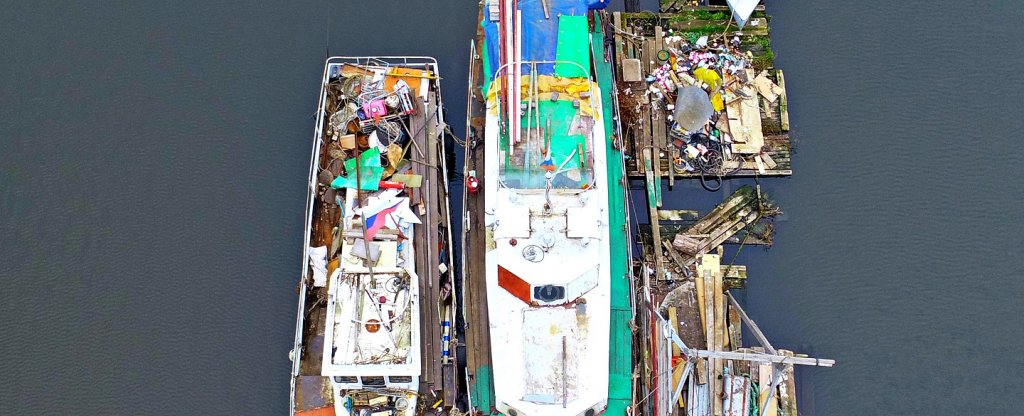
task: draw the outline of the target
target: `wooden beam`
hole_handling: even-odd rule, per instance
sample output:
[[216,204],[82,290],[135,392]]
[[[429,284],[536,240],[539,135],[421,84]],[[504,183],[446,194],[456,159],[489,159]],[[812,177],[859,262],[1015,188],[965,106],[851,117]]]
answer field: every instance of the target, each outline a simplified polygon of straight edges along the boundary
[[739,313],[741,318],[751,331],[760,344],[765,348],[768,353],[774,355],[778,354],[774,347],[772,346],[758,326],[749,317],[743,308],[739,304],[731,293],[727,290],[726,294],[730,303],[734,306]]
[[[796,398],[794,371],[792,363],[788,363],[782,366],[782,371],[781,381],[778,386],[779,392],[779,406],[785,415],[790,416],[798,416]],[[790,356],[794,354],[790,351],[780,350],[780,353]]]
[[680,273],[685,277],[690,277],[688,268],[685,261],[680,257],[676,249],[672,246],[670,241],[666,239],[661,240],[665,250],[675,265],[680,269]]
[[727,309],[727,315],[728,335],[729,344],[733,350],[741,347],[742,343],[742,323],[740,315],[737,309],[734,305],[730,304]]
[[829,367],[834,366],[836,360],[828,359],[822,359],[807,357],[801,357],[769,354],[747,353],[724,351],[715,351],[692,349],[684,350],[684,354],[704,358],[727,359],[782,364],[806,365],[810,366]]
[[[668,309],[669,321],[672,328],[675,332],[679,333],[679,324],[676,307],[669,307]],[[681,351],[678,345],[672,342],[672,356],[677,357],[681,355]]]
[[664,280],[666,275],[664,268],[664,263],[661,248],[658,242],[661,241],[660,232],[660,227],[657,212],[655,187],[656,183],[654,176],[654,172],[650,169],[652,149],[647,147],[644,151],[644,163],[648,168],[646,172],[646,185],[649,209],[649,216],[651,224],[653,238],[651,247],[655,260],[655,271],[657,280]]
[[789,131],[790,127],[788,109],[788,102],[783,71],[781,69],[777,71],[777,84],[781,90],[781,94],[779,94],[779,103],[780,125],[782,131]]

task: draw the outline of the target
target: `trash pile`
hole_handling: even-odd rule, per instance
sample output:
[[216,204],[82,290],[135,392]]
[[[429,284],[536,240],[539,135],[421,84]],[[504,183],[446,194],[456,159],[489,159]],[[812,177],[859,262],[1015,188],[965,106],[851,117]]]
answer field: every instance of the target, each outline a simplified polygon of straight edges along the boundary
[[665,121],[668,125],[669,137],[673,146],[673,165],[677,173],[691,172],[718,178],[744,168],[744,154],[757,158],[759,170],[762,162],[772,168],[774,164],[765,154],[763,135],[761,129],[758,93],[773,103],[782,90],[769,79],[765,70],[754,76],[753,53],[740,50],[742,41],[737,35],[728,40],[724,36],[689,38],[669,33],[664,39],[664,48],[650,58],[655,67],[640,79],[624,79],[628,81],[643,81],[647,85],[645,93],[653,103],[666,110]]
[[[414,173],[411,154],[423,155],[426,150],[419,147],[431,118],[423,107],[433,74],[425,70],[392,66],[343,64],[332,68],[326,94],[325,110],[329,117],[326,123],[318,177],[321,205],[331,209],[340,208],[340,215],[324,247],[311,247],[309,253],[314,273],[314,287],[324,287],[331,276],[350,268],[341,263],[371,263],[370,267],[387,257],[380,254],[381,249],[389,246],[399,254],[395,265],[412,267],[407,248],[412,225],[422,223],[410,207],[410,197],[423,183],[423,176]],[[345,192],[356,189],[364,192],[359,199],[356,192]]]
[[[411,116],[417,113],[414,99],[426,97],[432,75],[428,71],[388,66],[359,66],[346,64],[330,75],[332,80],[328,87],[328,111],[330,115],[326,137],[337,146],[329,146],[331,159],[324,170],[333,176],[329,184],[335,190],[344,188],[374,191],[382,188],[403,189],[414,179],[408,176],[409,164],[404,162],[410,146],[417,145],[410,139],[417,133],[411,130]],[[336,161],[344,161],[344,169],[339,169]]]

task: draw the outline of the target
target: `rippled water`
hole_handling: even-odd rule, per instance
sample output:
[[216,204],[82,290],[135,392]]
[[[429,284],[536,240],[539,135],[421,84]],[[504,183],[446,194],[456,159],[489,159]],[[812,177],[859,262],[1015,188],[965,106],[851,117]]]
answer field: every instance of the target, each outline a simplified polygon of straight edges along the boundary
[[[287,412],[289,362],[301,252],[304,184],[319,76],[325,54],[413,54],[438,57],[450,122],[461,136],[465,103],[466,62],[477,10],[471,1],[288,2],[221,5],[187,1],[146,4],[21,2],[0,7],[0,230],[0,414],[278,415]],[[750,265],[750,286],[744,295],[749,311],[776,345],[839,360],[837,368],[799,372],[801,409],[808,415],[912,414],[1014,414],[1022,387],[1021,261],[1022,125],[1020,24],[1024,17],[1020,2],[854,2],[770,1],[776,64],[785,69],[796,148],[793,178],[764,183],[785,211],[772,250],[744,249],[740,261]],[[707,208],[719,197],[682,184],[670,196],[680,206]]]

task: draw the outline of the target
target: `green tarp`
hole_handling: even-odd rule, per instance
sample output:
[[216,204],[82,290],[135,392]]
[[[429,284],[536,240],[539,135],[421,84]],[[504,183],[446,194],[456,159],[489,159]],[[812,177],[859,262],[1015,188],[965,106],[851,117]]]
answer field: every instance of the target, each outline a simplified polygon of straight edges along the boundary
[[[374,146],[360,154],[359,161],[359,173],[358,184],[361,190],[375,191],[379,189],[379,183],[383,175],[384,169],[381,164],[380,151]],[[345,188],[355,189],[357,186],[357,175],[356,158],[349,158],[344,164],[347,176],[341,175],[332,181],[331,187],[336,189]]]
[[[590,78],[590,59],[591,55],[588,24],[587,16],[577,16],[561,15],[559,19],[556,55],[557,62],[555,68],[555,75],[563,77],[577,77]],[[565,63],[560,61],[574,62],[579,65]]]

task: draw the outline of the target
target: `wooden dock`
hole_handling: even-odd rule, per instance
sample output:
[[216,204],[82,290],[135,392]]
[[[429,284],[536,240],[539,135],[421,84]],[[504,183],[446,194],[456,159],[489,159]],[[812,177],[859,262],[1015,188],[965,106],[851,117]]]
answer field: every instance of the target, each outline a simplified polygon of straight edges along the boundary
[[[653,225],[641,226],[640,242],[644,249],[642,262],[652,268],[661,261],[665,268],[658,279],[645,280],[646,288],[638,302],[650,304],[651,317],[641,316],[637,323],[651,326],[651,331],[638,331],[637,338],[642,340],[644,377],[649,379],[639,386],[642,396],[652,396],[651,402],[640,409],[638,415],[745,415],[753,402],[768,415],[797,415],[793,364],[832,367],[834,360],[812,358],[774,347],[732,294],[732,290],[743,288],[748,277],[748,267],[734,264],[735,257],[725,258],[722,245],[735,238],[738,231],[752,227],[779,211],[763,199],[754,187],[741,188],[708,213],[696,220],[688,212],[686,224],[660,227],[660,233],[654,233]],[[743,327],[749,338],[755,345],[744,344]],[[661,217],[681,218],[679,212]],[[751,386],[761,393],[754,397]]]
[[[494,399],[493,377],[491,361],[490,334],[486,287],[486,253],[487,237],[484,222],[484,204],[483,195],[472,195],[467,191],[464,198],[464,233],[462,246],[463,270],[463,310],[465,321],[466,368],[463,381],[469,400],[470,410],[485,415],[496,414]],[[482,86],[485,75],[483,71],[482,48],[484,35],[479,25],[476,41],[472,43],[470,59],[467,128],[464,174],[467,179],[474,175],[482,175],[485,169],[484,134],[486,103]],[[479,18],[483,17],[483,6]]]
[[[614,13],[616,82],[618,86],[627,172],[630,177],[645,177],[649,171],[656,178],[666,178],[671,186],[676,178],[700,178],[700,172],[683,169],[686,159],[678,143],[673,144],[667,102],[649,93],[648,75],[675,57],[668,52],[672,39],[682,38],[692,41],[701,36],[710,36],[709,42],[740,39],[738,50],[747,56],[752,67],[735,76],[747,82],[727,82],[722,91],[725,108],[720,119],[713,125],[733,142],[724,144],[722,167],[707,176],[734,177],[787,176],[792,174],[788,111],[783,70],[775,68],[768,27],[770,21],[760,5],[742,32],[730,20],[729,8],[722,6],[682,7],[663,2],[663,11],[670,9],[673,13]],[[692,78],[681,76],[674,85],[695,85]]]

